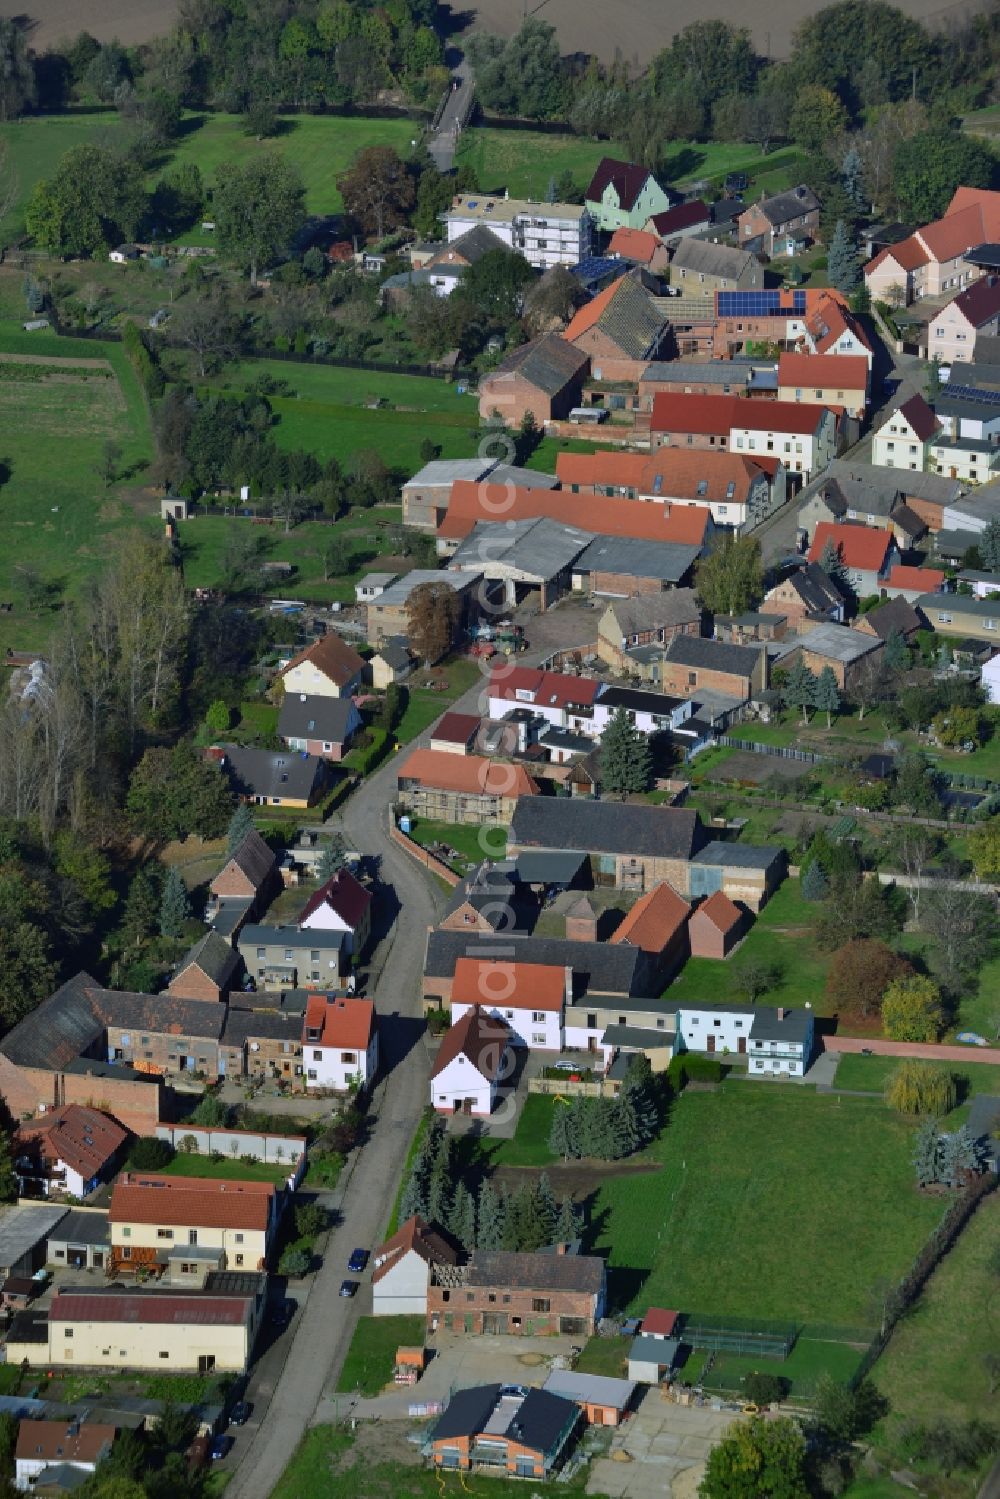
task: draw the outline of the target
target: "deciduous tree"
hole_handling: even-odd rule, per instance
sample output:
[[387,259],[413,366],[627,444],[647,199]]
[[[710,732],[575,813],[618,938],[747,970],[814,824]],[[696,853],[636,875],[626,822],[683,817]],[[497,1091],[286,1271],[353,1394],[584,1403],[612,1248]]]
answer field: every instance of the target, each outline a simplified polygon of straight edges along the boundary
[[448,653],[454,641],[459,620],[461,605],[454,589],[443,583],[430,582],[419,585],[410,595],[407,605],[407,632],[412,648],[427,666],[433,665]]
[[915,974],[894,980],[886,987],[882,1002],[882,1018],[884,1034],[892,1040],[915,1042],[935,1042],[943,1029],[943,1019],[940,990],[937,984],[927,976]]
[[950,1112],[957,1102],[957,1084],[954,1075],[931,1062],[908,1058],[900,1062],[887,1080],[885,1091],[886,1102],[899,1113],[908,1117],[932,1116],[940,1117]]
[[714,614],[732,615],[741,613],[754,606],[763,593],[763,569],[759,542],[752,536],[738,538],[726,533],[715,540],[708,554],[698,561],[695,580],[698,596],[705,609]]
[[957,186],[987,188],[991,186],[995,171],[995,157],[987,144],[955,129],[934,127],[900,142],[893,155],[892,185],[902,211],[917,223],[928,223],[943,214]]
[[277,151],[268,151],[242,162],[232,161],[222,163],[217,172],[213,201],[218,243],[221,251],[236,262],[249,268],[251,286],[256,286],[260,267],[287,248],[304,221],[305,199],[303,182],[292,161]]
[[26,227],[35,243],[63,256],[84,257],[103,255],[116,241],[134,239],[146,209],[146,199],[141,172],[134,162],[96,145],[86,144],[73,148],[62,157],[53,176],[36,184],[26,212]]
[[736,1424],[710,1452],[699,1490],[700,1499],[807,1499],[808,1491],[805,1478],[806,1442],[797,1423],[787,1417],[774,1420],[752,1417]]
[[883,996],[890,983],[913,973],[912,965],[881,941],[873,938],[858,938],[846,943],[832,954],[826,982],[826,996],[838,1012],[858,1015],[863,1018],[879,1013]]
[[416,189],[412,171],[391,146],[371,146],[359,151],[349,169],[337,178],[337,184],[347,213],[359,223],[366,232],[380,239],[390,230],[405,222],[416,200]]
[[983,880],[997,881],[1000,877],[1000,817],[995,817],[969,832],[967,839],[967,847],[977,876]]

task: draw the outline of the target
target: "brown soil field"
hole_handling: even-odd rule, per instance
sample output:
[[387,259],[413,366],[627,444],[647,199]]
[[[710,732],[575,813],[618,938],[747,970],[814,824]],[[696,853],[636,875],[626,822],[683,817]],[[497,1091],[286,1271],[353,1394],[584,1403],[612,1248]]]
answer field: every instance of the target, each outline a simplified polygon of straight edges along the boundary
[[0,15],[16,17],[24,22],[31,46],[39,53],[66,37],[72,37],[85,30],[102,42],[116,39],[126,45],[139,44],[167,31],[174,21],[177,10],[176,0],[19,0],[0,0]]
[[[607,63],[618,56],[638,70],[687,24],[696,19],[719,18],[750,29],[755,46],[763,54],[778,59],[787,56],[794,31],[804,17],[822,8],[828,0],[715,0],[710,7],[694,7],[684,0],[569,0],[484,0],[463,11],[470,19],[470,27],[506,36],[516,32],[527,10],[555,26],[564,52],[591,52]],[[954,0],[950,5],[938,0],[894,0],[903,10],[929,25],[949,25],[981,8],[977,0]]]

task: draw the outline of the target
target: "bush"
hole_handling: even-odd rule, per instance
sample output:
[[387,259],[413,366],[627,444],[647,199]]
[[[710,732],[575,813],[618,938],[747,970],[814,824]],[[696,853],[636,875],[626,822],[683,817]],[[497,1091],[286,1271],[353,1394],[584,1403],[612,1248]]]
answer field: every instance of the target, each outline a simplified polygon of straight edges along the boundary
[[349,752],[345,759],[345,763],[363,777],[367,775],[379,765],[389,751],[390,744],[388,732],[383,728],[371,728],[368,732],[368,743]]
[[694,1053],[684,1053],[673,1058],[668,1067],[668,1079],[675,1090],[680,1091],[688,1081],[718,1083],[723,1079],[723,1069],[721,1063],[714,1058]]
[[790,1389],[790,1380],[779,1376],[755,1371],[743,1379],[743,1393],[748,1401],[763,1406],[782,1401],[787,1397]]
[[153,1137],[145,1136],[135,1139],[127,1158],[126,1165],[129,1169],[148,1171],[157,1171],[170,1163],[174,1154],[173,1147],[166,1141]]
[[156,399],[162,396],[165,382],[162,371],[146,345],[138,327],[134,322],[126,321],[122,327],[122,344],[128,358],[139,379],[147,398]]
[[295,1245],[291,1245],[283,1252],[280,1258],[278,1268],[280,1274],[293,1278],[304,1276],[309,1270],[313,1259],[307,1250]]
[[328,1223],[327,1211],[316,1201],[308,1201],[295,1206],[295,1222],[296,1232],[300,1238],[314,1239],[324,1232]]

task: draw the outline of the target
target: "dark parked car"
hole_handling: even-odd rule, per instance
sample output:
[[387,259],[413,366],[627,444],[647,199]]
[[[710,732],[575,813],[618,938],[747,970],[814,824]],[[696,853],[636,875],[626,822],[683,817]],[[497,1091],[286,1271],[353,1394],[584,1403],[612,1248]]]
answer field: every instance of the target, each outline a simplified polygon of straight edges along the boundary
[[360,1273],[364,1271],[367,1265],[369,1257],[369,1252],[361,1248],[355,1248],[349,1259],[348,1268],[351,1272]]
[[212,1461],[220,1460],[226,1457],[233,1445],[233,1438],[225,1434],[217,1435],[213,1440],[210,1451],[210,1456]]
[[230,1420],[233,1425],[240,1426],[245,1425],[251,1414],[253,1409],[252,1404],[244,1400],[240,1400],[233,1407],[230,1414]]
[[281,1332],[289,1325],[294,1314],[295,1303],[285,1300],[276,1304],[270,1313],[270,1323]]
[[356,1294],[358,1287],[358,1282],[350,1279],[346,1279],[341,1283],[339,1294],[342,1298],[351,1298]]

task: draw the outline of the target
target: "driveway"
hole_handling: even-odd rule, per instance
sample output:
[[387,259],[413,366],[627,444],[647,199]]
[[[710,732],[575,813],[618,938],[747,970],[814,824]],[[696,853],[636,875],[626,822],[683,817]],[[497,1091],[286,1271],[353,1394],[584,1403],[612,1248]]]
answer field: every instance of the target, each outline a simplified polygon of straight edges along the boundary
[[739,1416],[739,1412],[702,1407],[685,1407],[668,1402],[657,1388],[648,1388],[635,1415],[615,1430],[608,1456],[593,1460],[586,1490],[615,1499],[694,1499],[708,1454]]

